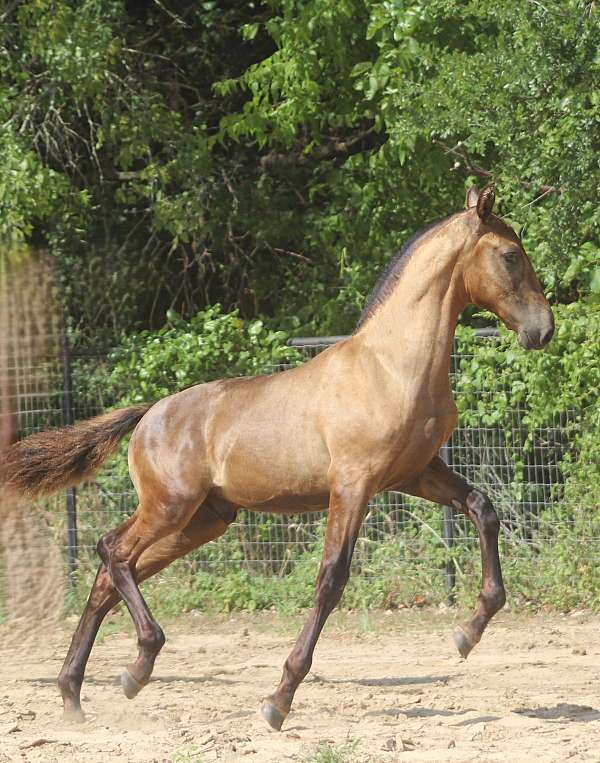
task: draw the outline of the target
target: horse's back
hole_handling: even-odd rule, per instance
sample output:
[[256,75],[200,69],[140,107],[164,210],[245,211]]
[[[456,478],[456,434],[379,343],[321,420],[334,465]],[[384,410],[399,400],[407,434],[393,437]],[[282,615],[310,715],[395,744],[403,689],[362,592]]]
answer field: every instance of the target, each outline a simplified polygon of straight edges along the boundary
[[130,472],[136,487],[165,481],[183,495],[201,494],[204,489],[216,490],[228,500],[239,505],[271,504],[281,488],[288,495],[320,495],[327,491],[328,452],[319,426],[319,409],[322,385],[308,365],[285,372],[264,376],[224,379],[195,386],[159,401],[142,420],[133,435],[130,446]]

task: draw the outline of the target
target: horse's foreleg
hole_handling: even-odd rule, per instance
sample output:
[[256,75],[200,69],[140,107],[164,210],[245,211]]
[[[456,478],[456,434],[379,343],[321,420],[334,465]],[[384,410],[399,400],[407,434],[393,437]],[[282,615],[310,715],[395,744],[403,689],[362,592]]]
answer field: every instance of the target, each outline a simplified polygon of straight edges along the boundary
[[310,670],[314,648],[328,616],[339,601],[348,578],[352,556],[359,529],[363,519],[368,496],[364,484],[348,484],[338,480],[331,488],[329,513],[322,561],[317,581],[315,605],[297,641],[285,663],[281,680],[277,690],[262,702],[261,713],[272,728],[278,731],[290,710],[296,689]]
[[[105,616],[121,599],[113,584],[105,564],[101,564],[87,603],[73,638],[58,679],[58,683],[63,699],[65,717],[75,720],[84,720],[80,702],[81,688],[88,659],[98,630]],[[152,545],[141,554],[135,565],[135,578],[139,583],[168,566],[171,562],[223,534],[235,516],[233,511],[222,511],[218,514],[205,504],[199,509],[190,522],[182,531],[166,537]]]
[[449,468],[440,458],[436,457],[418,478],[409,484],[397,487],[403,492],[428,499],[442,505],[451,506],[465,513],[475,525],[479,534],[482,565],[482,583],[475,610],[471,618],[456,629],[454,636],[455,643],[461,655],[466,658],[472,649],[479,641],[489,621],[504,605],[506,599],[502,576],[498,550],[499,520],[488,496],[473,486]]

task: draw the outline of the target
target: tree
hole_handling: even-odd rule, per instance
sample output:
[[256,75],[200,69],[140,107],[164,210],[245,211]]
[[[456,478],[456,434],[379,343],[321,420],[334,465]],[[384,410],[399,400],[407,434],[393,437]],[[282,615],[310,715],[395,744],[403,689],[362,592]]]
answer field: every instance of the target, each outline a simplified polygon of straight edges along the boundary
[[188,317],[217,300],[228,310],[238,306],[243,317],[268,316],[280,326],[308,333],[349,331],[378,272],[395,249],[421,225],[459,207],[467,184],[497,179],[501,211],[526,230],[525,242],[554,301],[572,302],[600,291],[598,203],[599,27],[594,3],[577,0],[452,2],[448,0],[277,0],[240,4],[232,1],[141,4],[119,0],[27,0],[10,4],[0,17],[0,235],[49,248],[61,268],[73,324],[89,338],[162,325],[169,307]]

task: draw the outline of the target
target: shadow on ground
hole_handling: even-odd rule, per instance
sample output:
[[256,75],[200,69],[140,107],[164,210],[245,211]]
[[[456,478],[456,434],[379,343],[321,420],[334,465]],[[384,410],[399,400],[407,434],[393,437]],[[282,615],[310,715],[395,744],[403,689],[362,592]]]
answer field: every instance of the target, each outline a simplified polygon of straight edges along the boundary
[[326,684],[345,684],[350,683],[363,686],[390,686],[390,687],[440,683],[447,684],[451,677],[447,675],[433,676],[425,676],[409,677],[411,676],[397,677],[365,678],[359,679],[333,679],[327,678],[314,674],[306,680]]
[[546,720],[557,720],[566,719],[574,721],[587,722],[600,719],[600,711],[589,706],[579,705],[568,703],[560,703],[552,707],[528,708],[519,708],[514,710],[515,713],[529,717]]

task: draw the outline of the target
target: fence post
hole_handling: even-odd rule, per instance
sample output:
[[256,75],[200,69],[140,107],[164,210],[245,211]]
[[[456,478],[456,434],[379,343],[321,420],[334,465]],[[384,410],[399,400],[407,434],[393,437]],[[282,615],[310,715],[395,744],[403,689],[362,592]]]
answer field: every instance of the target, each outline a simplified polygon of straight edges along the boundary
[[[453,511],[451,507],[443,506],[443,538],[446,549],[449,550],[454,544],[454,524]],[[453,591],[455,586],[456,574],[455,566],[452,559],[448,558],[446,562],[445,569],[446,586],[448,591],[448,604],[452,607],[455,603],[455,597]],[[442,446],[440,453],[442,460],[450,467],[452,467],[452,450],[451,439]]]
[[[75,575],[77,567],[78,540],[77,527],[77,495],[75,486],[66,490],[67,534],[67,544],[69,575],[68,574],[69,587],[73,589],[75,582]],[[62,337],[63,392],[62,411],[63,424],[67,426],[73,425],[74,421],[72,390],[72,377],[71,358],[66,331],[63,328]]]

